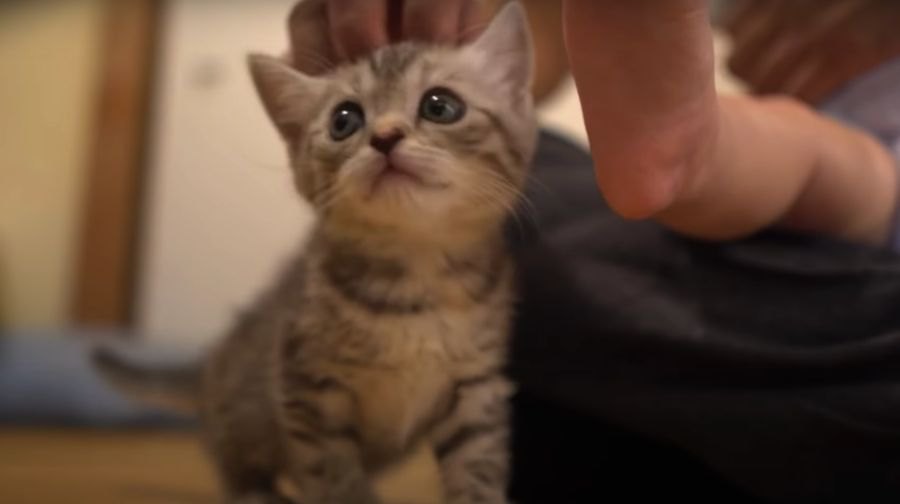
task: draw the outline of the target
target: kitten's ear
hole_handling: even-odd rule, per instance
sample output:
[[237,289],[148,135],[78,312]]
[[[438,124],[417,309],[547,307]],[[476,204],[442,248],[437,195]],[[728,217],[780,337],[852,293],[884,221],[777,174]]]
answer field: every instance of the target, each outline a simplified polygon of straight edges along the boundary
[[525,10],[516,0],[507,4],[494,18],[487,29],[467,49],[477,52],[479,57],[484,63],[484,70],[487,76],[506,89],[529,92],[534,72],[534,53],[529,24]]
[[326,86],[323,79],[309,76],[296,70],[283,60],[268,55],[252,54],[247,57],[251,76],[264,107],[270,118],[284,138],[296,140],[302,133],[303,128],[309,121]]

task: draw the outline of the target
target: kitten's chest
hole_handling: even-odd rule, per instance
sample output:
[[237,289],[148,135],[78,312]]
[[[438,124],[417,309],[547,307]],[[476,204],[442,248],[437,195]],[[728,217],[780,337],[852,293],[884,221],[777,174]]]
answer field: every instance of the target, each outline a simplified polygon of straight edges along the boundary
[[511,275],[504,268],[491,275],[478,270],[462,268],[456,277],[445,273],[386,279],[397,273],[391,270],[380,276],[367,271],[360,275],[338,269],[329,276],[325,267],[308,287],[305,305],[294,333],[301,343],[292,351],[284,351],[292,366],[297,366],[339,385],[343,397],[340,408],[328,408],[326,414],[335,425],[355,428],[370,452],[388,457],[401,453],[420,435],[447,414],[454,401],[458,383],[498,371],[505,362],[512,293]]
[[404,452],[426,428],[440,418],[450,402],[454,382],[452,370],[439,361],[425,359],[396,370],[380,370],[376,369],[354,374],[350,381],[357,398],[356,423],[360,436],[371,453],[380,454],[386,458]]
[[505,359],[505,325],[498,321],[507,314],[480,310],[472,313],[436,313],[429,316],[408,317],[398,320],[370,321],[368,336],[369,347],[361,352],[360,341],[346,341],[335,345],[333,357],[327,363],[352,392],[357,406],[354,420],[362,437],[373,452],[389,454],[401,452],[427,427],[442,418],[453,403],[457,383],[501,367]]
[[[363,316],[345,313],[341,315],[348,324],[356,329],[336,333],[328,339],[328,359],[340,363],[347,363],[380,369],[403,369],[415,374],[424,374],[433,369],[439,369],[452,377],[467,374],[469,367],[480,367],[504,357],[508,329],[509,307],[498,304],[465,311],[451,310],[440,310],[413,316]],[[419,365],[424,362],[429,362],[431,367],[424,369]]]

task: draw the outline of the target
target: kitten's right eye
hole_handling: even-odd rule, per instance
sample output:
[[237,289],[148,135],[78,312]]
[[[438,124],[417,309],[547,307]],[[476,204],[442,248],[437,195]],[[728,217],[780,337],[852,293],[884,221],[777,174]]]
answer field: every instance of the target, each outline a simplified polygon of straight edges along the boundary
[[365,115],[360,105],[354,102],[347,101],[340,104],[333,110],[330,127],[330,132],[331,138],[335,141],[341,141],[347,139],[363,127],[365,123]]

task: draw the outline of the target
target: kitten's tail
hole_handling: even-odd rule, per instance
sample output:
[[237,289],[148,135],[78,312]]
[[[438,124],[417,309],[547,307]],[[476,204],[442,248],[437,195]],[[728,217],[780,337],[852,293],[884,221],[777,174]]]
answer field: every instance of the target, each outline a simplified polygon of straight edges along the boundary
[[120,352],[108,347],[99,346],[95,348],[92,354],[93,364],[103,378],[117,390],[126,396],[142,403],[176,413],[187,415],[196,415],[199,407],[199,397],[202,373],[202,363],[198,361],[178,365],[154,366],[129,358]]

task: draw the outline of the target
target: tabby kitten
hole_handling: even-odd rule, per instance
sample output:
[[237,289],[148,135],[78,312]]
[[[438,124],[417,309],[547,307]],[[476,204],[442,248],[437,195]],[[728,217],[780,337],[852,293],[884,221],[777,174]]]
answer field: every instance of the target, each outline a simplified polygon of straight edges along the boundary
[[305,504],[375,504],[370,476],[424,440],[433,447],[440,465],[447,504],[504,503],[508,471],[508,400],[513,388],[503,374],[513,301],[513,266],[504,246],[503,225],[517,201],[535,145],[536,129],[531,100],[532,50],[524,10],[514,2],[501,11],[477,41],[459,48],[405,43],[384,48],[367,59],[316,77],[300,73],[281,60],[263,55],[250,57],[250,69],[264,106],[286,142],[298,191],[312,202],[319,219],[305,251],[269,293],[263,297],[209,358],[199,395],[205,435],[218,466],[230,503],[280,502],[275,483],[277,475],[289,479]]

